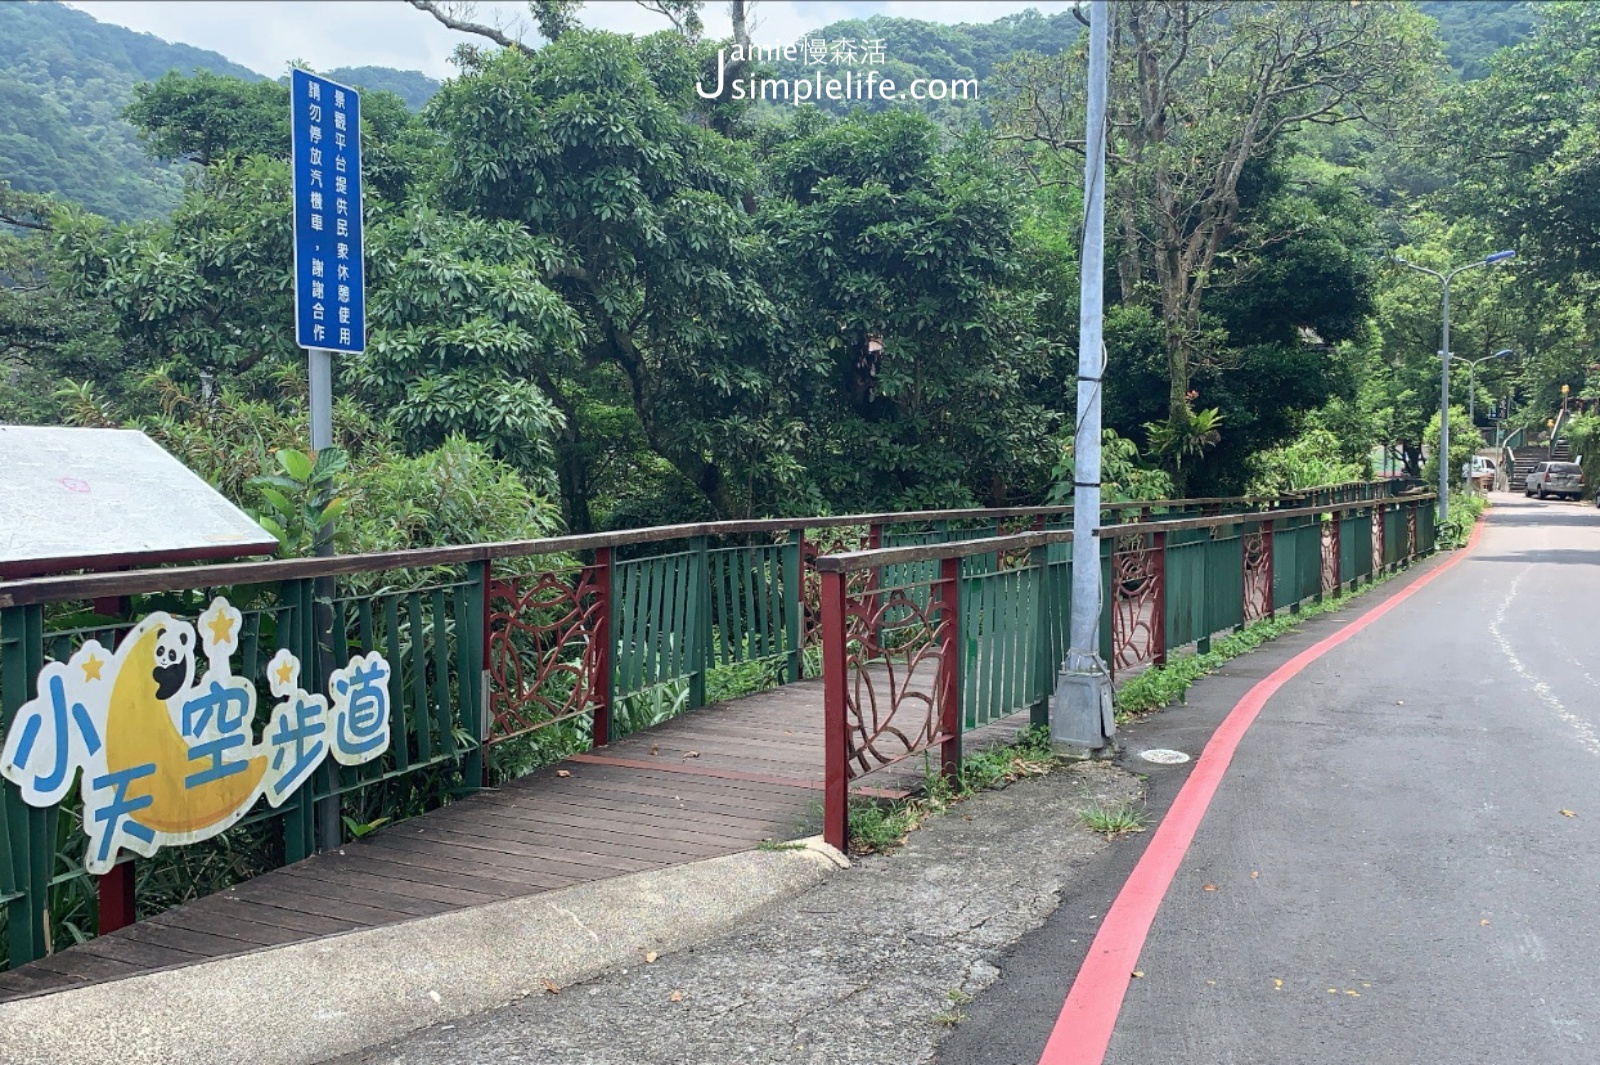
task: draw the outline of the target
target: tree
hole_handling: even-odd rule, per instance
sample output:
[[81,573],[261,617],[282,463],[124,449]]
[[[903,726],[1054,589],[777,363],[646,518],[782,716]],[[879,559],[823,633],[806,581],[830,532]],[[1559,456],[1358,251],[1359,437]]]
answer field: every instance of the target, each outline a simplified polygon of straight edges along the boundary
[[[1196,0],[1130,0],[1116,7],[1109,160],[1117,277],[1124,303],[1148,297],[1159,310],[1167,352],[1167,418],[1176,430],[1191,421],[1192,376],[1206,358],[1205,296],[1230,262],[1282,239],[1277,230],[1247,226],[1244,189],[1252,167],[1307,126],[1365,120],[1424,80],[1437,51],[1421,17],[1404,5],[1316,0],[1295,4],[1201,3]],[[1011,136],[1037,149],[1082,151],[1081,48],[1055,61],[1028,56],[1003,74],[1007,101],[1000,118]]]
[[1556,280],[1575,271],[1600,273],[1600,203],[1593,193],[1600,179],[1600,7],[1588,3],[1562,2],[1539,5],[1540,22],[1532,38],[1495,56],[1490,77],[1460,86],[1440,111],[1432,140],[1438,167],[1454,177],[1443,197],[1456,211],[1486,220],[1504,244],[1537,261],[1548,279]]
[[756,468],[779,476],[793,445],[774,428],[770,398],[784,395],[783,369],[768,360],[778,319],[760,276],[765,253],[746,207],[756,177],[746,148],[693,120],[697,53],[678,34],[659,34],[639,40],[573,28],[532,55],[517,49],[467,57],[462,77],[443,87],[430,112],[447,144],[451,164],[440,185],[446,204],[488,220],[512,222],[549,243],[559,257],[549,283],[585,322],[579,369],[541,381],[567,423],[557,454],[562,492],[574,529],[592,528],[589,434],[581,416],[584,395],[619,391],[628,397],[646,443],[695,487],[719,516],[749,513]]
[[774,290],[792,315],[787,333],[814,353],[814,369],[799,380],[808,435],[807,461],[826,498],[848,507],[946,506],[982,500],[994,506],[1037,496],[1047,484],[1056,415],[1031,389],[1052,375],[1054,349],[1035,329],[1042,296],[1020,272],[1020,205],[1003,166],[978,135],[943,149],[938,128],[930,119],[905,110],[826,123],[814,114],[795,123],[792,139],[771,147],[764,157],[773,194],[762,215],[769,243],[781,257]]

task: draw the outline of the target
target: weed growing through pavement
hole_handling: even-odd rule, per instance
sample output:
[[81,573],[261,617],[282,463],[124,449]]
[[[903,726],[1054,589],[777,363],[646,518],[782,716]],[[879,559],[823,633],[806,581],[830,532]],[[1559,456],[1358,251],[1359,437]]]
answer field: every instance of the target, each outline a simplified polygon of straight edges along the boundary
[[1050,748],[1047,728],[1032,727],[1019,734],[1014,742],[980,749],[966,756],[955,780],[948,779],[929,762],[925,763],[925,783],[921,795],[902,800],[856,799],[851,805],[849,816],[850,851],[857,854],[886,853],[897,848],[922,821],[973,794],[1024,778],[1048,773],[1056,763]]
[[1116,807],[1092,806],[1078,812],[1079,823],[1090,830],[1113,838],[1121,834],[1143,831],[1147,821],[1146,813],[1132,804],[1124,804]]

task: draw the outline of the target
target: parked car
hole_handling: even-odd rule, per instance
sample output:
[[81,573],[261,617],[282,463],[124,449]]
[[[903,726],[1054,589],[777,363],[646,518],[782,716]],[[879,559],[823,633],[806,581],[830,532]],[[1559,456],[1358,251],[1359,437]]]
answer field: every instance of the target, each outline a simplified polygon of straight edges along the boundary
[[1526,479],[1525,495],[1544,499],[1551,495],[1570,498],[1576,500],[1580,498],[1583,488],[1583,477],[1581,466],[1574,462],[1551,461],[1539,463]]
[[1463,480],[1485,491],[1491,490],[1493,483],[1497,469],[1497,465],[1493,459],[1480,455],[1473,455],[1468,463],[1462,465]]

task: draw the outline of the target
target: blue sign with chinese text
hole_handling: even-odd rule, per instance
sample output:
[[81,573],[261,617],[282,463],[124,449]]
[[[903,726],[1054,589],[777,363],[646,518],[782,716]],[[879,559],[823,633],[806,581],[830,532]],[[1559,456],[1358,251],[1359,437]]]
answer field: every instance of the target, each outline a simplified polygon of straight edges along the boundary
[[291,71],[291,109],[295,268],[296,335],[299,346],[356,354],[364,349],[365,335],[359,94],[354,90],[298,69]]

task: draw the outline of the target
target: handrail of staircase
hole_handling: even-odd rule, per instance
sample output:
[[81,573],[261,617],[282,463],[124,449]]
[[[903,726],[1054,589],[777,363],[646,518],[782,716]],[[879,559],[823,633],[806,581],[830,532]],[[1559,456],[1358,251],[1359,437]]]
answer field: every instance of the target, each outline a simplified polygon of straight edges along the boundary
[[1549,437],[1547,457],[1553,461],[1555,457],[1555,451],[1567,418],[1567,412],[1564,408],[1558,412]]

